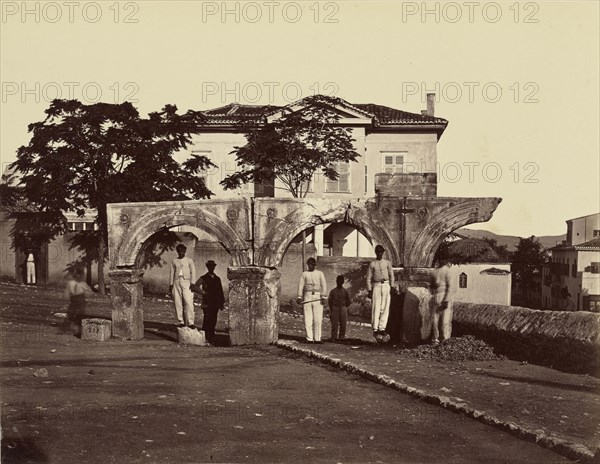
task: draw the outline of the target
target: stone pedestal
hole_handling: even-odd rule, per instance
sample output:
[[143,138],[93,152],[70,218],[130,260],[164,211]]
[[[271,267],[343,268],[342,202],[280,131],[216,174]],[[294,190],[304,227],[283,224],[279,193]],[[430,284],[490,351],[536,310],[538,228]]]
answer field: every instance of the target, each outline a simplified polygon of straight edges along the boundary
[[141,340],[144,336],[143,313],[142,303],[143,291],[142,278],[144,271],[139,269],[119,269],[109,271],[109,276],[111,289],[113,336],[117,338],[132,340]]
[[396,284],[399,294],[397,300],[400,316],[395,319],[392,318],[392,308],[390,308],[390,319],[392,323],[388,322],[388,331],[393,339],[398,339],[403,342],[414,343],[420,343],[428,340],[430,335],[431,318],[429,310],[429,302],[430,298],[429,283],[432,268],[394,268]]
[[420,287],[408,287],[405,292],[402,314],[402,341],[413,344],[425,342],[429,339],[431,332],[431,312],[430,305],[431,295],[428,289]]
[[111,321],[105,319],[95,318],[90,318],[81,320],[81,340],[105,341],[111,338]]
[[200,330],[194,329],[187,327],[177,328],[178,336],[178,343],[185,345],[208,346],[205,336],[205,332]]
[[264,267],[249,266],[245,267],[228,267],[229,291],[229,332],[231,345],[262,344],[269,344],[278,339],[278,317],[280,294],[280,272]]

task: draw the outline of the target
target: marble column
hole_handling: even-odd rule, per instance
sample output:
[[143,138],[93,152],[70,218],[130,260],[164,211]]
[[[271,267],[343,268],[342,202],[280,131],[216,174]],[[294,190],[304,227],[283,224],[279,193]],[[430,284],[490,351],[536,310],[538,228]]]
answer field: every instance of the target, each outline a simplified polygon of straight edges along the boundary
[[143,294],[143,278],[144,271],[140,269],[114,269],[109,271],[111,300],[113,309],[112,312],[112,329],[113,337],[130,340],[140,340],[144,338],[143,312],[142,304]]
[[278,318],[280,294],[281,290],[280,281],[281,274],[276,270],[264,267],[250,266],[228,268],[229,290],[229,332],[231,345],[264,344],[269,344],[278,339]]

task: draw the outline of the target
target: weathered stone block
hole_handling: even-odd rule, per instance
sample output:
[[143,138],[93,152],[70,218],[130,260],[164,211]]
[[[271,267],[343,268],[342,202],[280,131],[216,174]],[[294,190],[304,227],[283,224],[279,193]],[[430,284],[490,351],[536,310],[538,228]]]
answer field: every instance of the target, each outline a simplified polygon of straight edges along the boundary
[[177,328],[178,334],[178,340],[179,344],[191,345],[204,346],[208,346],[205,336],[205,332],[200,330],[194,329],[187,327]]
[[112,325],[110,320],[95,318],[90,318],[81,320],[81,339],[84,340],[105,341],[111,338],[112,331],[111,328]]
[[435,197],[437,194],[437,173],[404,173],[388,174],[380,173],[375,176],[375,190],[377,194],[381,196],[402,197]]
[[136,340],[143,339],[144,335],[142,300],[143,298],[143,287],[142,282],[143,270],[137,269],[121,269],[108,271],[111,284],[112,315],[113,329],[113,336],[123,339]]
[[406,289],[402,313],[402,341],[409,343],[420,343],[427,340],[430,336],[431,332],[431,295],[428,289],[417,287],[410,287]]
[[248,267],[228,268],[229,290],[229,332],[231,345],[260,344],[269,344],[278,339],[278,318],[280,291],[280,273],[276,270],[261,267],[249,266]]

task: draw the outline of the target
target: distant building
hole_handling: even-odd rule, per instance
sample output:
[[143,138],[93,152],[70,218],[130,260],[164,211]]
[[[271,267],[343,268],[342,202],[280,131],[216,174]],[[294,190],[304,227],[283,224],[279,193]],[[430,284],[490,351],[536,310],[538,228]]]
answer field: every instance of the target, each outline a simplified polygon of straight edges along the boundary
[[578,310],[600,312],[600,213],[567,220],[567,241],[550,249],[551,256],[550,263],[543,268],[542,307],[546,309],[563,310]]
[[512,280],[511,267],[510,263],[472,263],[470,264],[454,265],[450,267],[453,278],[455,291],[454,300],[464,302],[486,304],[511,305],[511,292]]
[[36,284],[63,284],[69,264],[79,261],[81,265],[87,269],[88,281],[96,280],[97,266],[82,261],[83,253],[76,249],[71,248],[70,239],[75,231],[91,230],[95,229],[94,219],[89,216],[79,217],[73,213],[66,214],[68,230],[65,234],[58,235],[48,242],[44,237],[31,231],[29,227],[24,227],[24,223],[37,214],[36,212],[24,211],[19,212],[16,218],[9,218],[10,211],[0,210],[0,233],[1,239],[0,246],[2,251],[0,261],[0,278],[12,280],[18,283],[26,283],[26,263],[29,253],[33,254],[35,261]]
[[566,241],[567,245],[574,246],[581,244],[600,237],[600,213],[598,213],[571,219],[566,221],[567,225],[567,236]]
[[455,290],[453,300],[463,302],[487,304],[511,305],[511,298],[512,276],[510,263],[503,263],[494,249],[484,240],[466,238],[457,233],[453,233],[446,239],[445,248],[442,252],[450,261],[459,264],[453,264],[450,268]]

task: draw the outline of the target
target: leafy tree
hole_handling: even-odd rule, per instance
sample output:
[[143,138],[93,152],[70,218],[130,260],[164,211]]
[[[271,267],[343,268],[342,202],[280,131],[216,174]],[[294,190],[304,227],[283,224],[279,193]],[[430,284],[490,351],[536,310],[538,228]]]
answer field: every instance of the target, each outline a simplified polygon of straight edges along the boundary
[[475,263],[508,263],[512,261],[512,253],[508,251],[507,246],[503,245],[498,245],[496,239],[484,238],[480,239],[468,238],[455,241],[443,241],[440,245],[434,257],[434,262],[443,259],[457,265]]
[[533,293],[536,289],[536,285],[534,279],[534,275],[536,271],[541,271],[542,266],[548,261],[548,253],[539,240],[534,236],[527,238],[520,238],[519,243],[513,257],[512,266],[512,270],[515,275],[515,280],[519,283],[520,287],[524,290],[526,299],[530,302]]
[[502,245],[498,244],[497,240],[492,238],[487,237],[483,237],[482,240],[485,241],[498,256],[499,257],[498,262],[501,263],[508,263],[512,262],[513,258],[513,252],[509,251],[507,245]]
[[[326,179],[337,180],[339,176],[333,163],[355,161],[359,155],[354,149],[351,131],[339,125],[340,116],[333,108],[342,101],[338,98],[316,95],[303,99],[300,108],[289,106],[282,108],[280,117],[270,123],[265,120],[258,124],[251,120],[240,120],[239,127],[245,134],[248,143],[241,147],[236,146],[231,153],[235,155],[239,170],[225,178],[221,183],[225,189],[235,189],[241,185],[252,181],[258,184],[273,184],[278,179],[295,198],[305,198],[316,172],[321,172]],[[306,260],[305,242],[306,230],[302,230],[302,255],[303,267]]]
[[225,189],[234,189],[243,184],[253,181],[258,183],[279,180],[293,197],[302,198],[306,196],[309,184],[316,172],[320,171],[326,179],[337,180],[339,176],[333,163],[355,161],[359,154],[354,150],[351,130],[339,125],[340,115],[332,108],[340,102],[338,98],[315,95],[302,100],[302,107],[298,108],[290,106],[282,108],[282,116],[271,122],[264,121],[260,124],[250,120],[240,120],[239,127],[245,134],[248,143],[241,147],[236,146],[231,153],[236,155],[239,170],[225,178],[221,183]]
[[72,246],[86,250],[86,259],[97,261],[99,290],[104,293],[104,264],[106,257],[107,229],[106,204],[118,202],[180,200],[206,198],[211,195],[198,173],[214,165],[206,157],[194,155],[180,165],[173,157],[174,153],[187,147],[191,141],[190,134],[195,132],[203,119],[201,113],[190,111],[182,115],[178,115],[176,106],[166,105],[161,111],[150,113],[147,118],[142,118],[131,103],[114,104],[100,103],[86,105],[76,100],[54,100],[46,111],[46,119],[28,126],[32,136],[29,144],[19,148],[16,161],[9,166],[18,175],[18,182],[4,184],[1,192],[4,204],[26,204],[29,209],[43,214],[49,238],[66,230],[65,212],[76,212],[79,216],[92,212],[99,230],[82,233],[72,241]]

